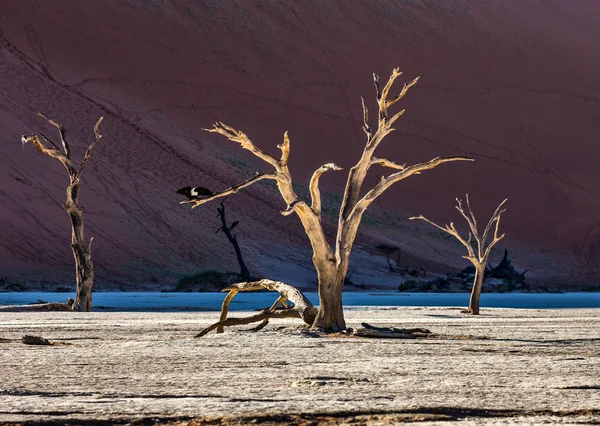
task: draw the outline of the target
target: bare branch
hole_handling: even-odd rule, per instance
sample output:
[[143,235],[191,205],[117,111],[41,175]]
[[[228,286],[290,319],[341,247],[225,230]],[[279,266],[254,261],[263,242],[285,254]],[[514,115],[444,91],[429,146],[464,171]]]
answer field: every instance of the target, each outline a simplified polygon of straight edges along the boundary
[[[390,129],[391,123],[386,123],[388,116],[387,111],[388,107],[392,105],[396,102],[403,97],[407,90],[415,84],[418,80],[418,78],[411,82],[409,86],[404,85],[403,94],[397,99],[393,99],[390,101],[387,100],[389,92],[395,81],[402,73],[398,68],[394,68],[392,73],[381,93],[381,97],[378,98],[379,110],[379,128],[386,127]],[[402,114],[398,114],[394,117],[393,121],[394,121]]]
[[[504,238],[505,234],[502,234],[500,237],[494,236],[494,238],[489,244],[486,249],[483,257],[484,259],[488,259],[492,249],[500,240]],[[499,224],[499,220],[497,220],[496,223],[496,232],[497,232]]]
[[401,165],[394,162],[390,160],[383,158],[373,157],[371,161],[371,165],[380,165],[386,167],[388,167],[394,169],[402,170],[406,169],[406,164]]
[[468,210],[471,218],[474,225],[474,228],[477,229],[477,222],[472,209],[470,205],[469,197],[468,192],[465,196],[467,207]]
[[281,158],[279,162],[280,167],[286,167],[288,163],[290,151],[290,142],[287,130],[284,134],[284,138],[283,143],[277,146],[281,151],[282,153]]
[[388,108],[393,105],[405,96],[409,89],[415,85],[418,82],[420,77],[416,77],[415,79],[408,84],[404,84],[400,94],[394,98],[386,102],[386,108]]
[[465,241],[465,240],[460,234],[455,227],[453,222],[451,222],[449,226],[449,228],[452,232],[451,233],[461,244],[467,248],[468,253],[468,257],[465,258],[469,259],[473,259],[477,260],[477,257],[476,257],[472,246],[470,242],[471,240],[471,235],[469,232],[469,237],[468,241]]
[[456,198],[457,203],[456,210],[460,212],[467,222],[469,226],[470,231],[475,237],[478,247],[478,256],[480,257],[482,253],[481,242],[479,236],[478,230],[475,223],[473,222],[472,217],[470,210],[466,213],[462,204],[462,200]]
[[452,234],[452,231],[449,227],[449,225],[442,226],[421,215],[420,216],[410,217],[409,220],[422,220],[447,233]]
[[306,205],[302,200],[298,199],[297,199],[291,203],[287,206],[286,210],[279,212],[284,216],[288,216],[295,212],[295,207],[299,205]]
[[99,133],[99,126],[103,119],[101,116],[94,127],[94,131],[95,137],[94,141],[90,144],[85,153],[84,158],[78,169],[76,177],[78,179],[80,178],[84,168],[91,157],[92,150],[96,144],[103,136]]
[[329,170],[333,170],[337,171],[342,170],[342,168],[333,163],[327,163],[322,166],[314,172],[311,178],[309,186],[311,197],[311,208],[315,215],[320,216],[321,214],[321,196],[319,186],[319,179],[322,174]]
[[348,217],[350,222],[352,220],[352,216],[356,216],[354,220],[360,220],[360,218],[368,206],[378,197],[382,194],[392,185],[412,175],[419,174],[423,171],[432,169],[444,163],[458,161],[474,161],[472,158],[456,156],[458,157],[437,157],[429,161],[409,166],[399,171],[381,179],[381,181],[372,189],[365,194],[356,204],[354,208]]
[[368,113],[368,108],[366,105],[363,97],[361,97],[362,106],[363,110],[363,129],[365,133],[367,136],[367,141],[370,141],[372,136],[372,132],[371,128],[369,124]]
[[[499,223],[500,217],[500,216],[507,210],[502,208],[504,205],[508,200],[509,199],[504,199],[498,206],[492,215],[492,216],[486,227],[482,236],[482,240],[485,242],[486,241],[493,222],[497,219]],[[496,234],[497,232],[497,225],[496,227]]]
[[376,88],[376,95],[377,101],[378,103],[381,99],[382,94],[379,83],[379,75],[375,73],[373,73],[373,76],[374,84]]
[[27,136],[22,136],[21,141],[24,145],[28,142],[32,142],[37,149],[44,154],[61,162],[68,172],[70,177],[75,176],[76,172],[71,160],[55,146],[50,148],[45,146],[37,135],[31,135]]
[[221,122],[218,122],[214,124],[212,129],[202,129],[209,132],[221,134],[231,141],[239,143],[243,149],[245,149],[251,152],[258,157],[277,168],[279,165],[278,161],[270,155],[264,152],[252,143],[246,134],[236,129]]
[[390,119],[388,120],[387,124],[389,128],[388,131],[388,133],[392,132],[396,129],[390,127],[397,121],[397,119],[400,117],[404,114],[406,110],[404,109],[397,113]]
[[[449,225],[441,226],[434,222],[421,215],[417,217],[412,217],[408,220],[422,220],[430,224],[444,232],[445,232],[453,236],[462,244],[466,247],[469,253],[469,257],[475,257],[471,246],[469,242],[464,240],[464,239],[458,232],[452,222]],[[469,239],[470,242],[470,236]]]
[[66,131],[63,126],[59,123],[51,119],[45,115],[39,112],[38,113],[37,115],[47,120],[50,124],[58,129],[63,147],[65,156],[70,159],[70,155],[71,153],[70,149],[66,140]]
[[390,77],[387,82],[382,91],[380,106],[380,109],[386,111],[388,106],[389,101],[387,99],[389,92],[395,81],[402,73],[398,68],[394,68]]
[[267,179],[276,180],[280,179],[278,173],[259,173],[253,177],[235,186],[233,186],[223,191],[203,199],[199,199],[185,200],[180,202],[180,204],[193,204],[192,208],[195,208],[210,201],[220,198],[225,197],[229,195],[237,193],[239,190],[249,186],[261,180]]

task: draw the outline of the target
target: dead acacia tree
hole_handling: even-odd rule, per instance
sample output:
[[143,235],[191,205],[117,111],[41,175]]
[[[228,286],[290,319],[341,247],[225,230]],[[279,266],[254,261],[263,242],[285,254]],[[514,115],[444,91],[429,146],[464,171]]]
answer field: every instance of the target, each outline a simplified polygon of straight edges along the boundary
[[[71,309],[78,311],[91,311],[92,305],[92,288],[94,277],[94,269],[91,259],[92,237],[86,242],[84,235],[84,219],[83,212],[78,203],[81,179],[82,174],[90,158],[93,149],[102,136],[99,132],[99,126],[102,121],[103,117],[98,120],[94,127],[94,139],[85,152],[82,162],[78,166],[73,162],[70,148],[66,138],[66,131],[62,125],[38,112],[39,116],[45,118],[50,124],[58,129],[62,146],[62,150],[53,142],[43,134],[37,135],[21,136],[22,143],[32,142],[39,151],[61,162],[69,174],[69,184],[66,191],[66,202],[63,206],[71,220],[72,231],[71,248],[74,256],[76,267],[76,297]],[[45,145],[44,142],[48,143],[50,146]]]
[[[411,217],[410,220],[423,220],[441,230],[453,236],[463,245],[467,248],[468,255],[462,257],[471,261],[475,268],[475,275],[468,309],[461,312],[478,315],[480,310],[480,296],[487,263],[492,249],[506,234],[498,235],[498,231],[501,215],[507,210],[502,208],[508,199],[503,200],[498,206],[494,212],[481,235],[480,235],[476,220],[470,205],[468,194],[466,196],[466,211],[461,200],[456,198],[457,204],[456,208],[466,220],[469,226],[470,232],[466,240],[461,236],[452,222],[442,227],[421,215],[417,217]],[[494,229],[492,240],[488,244],[487,240],[492,228]],[[477,253],[471,243],[474,238]]]
[[237,235],[232,233],[233,229],[239,224],[239,221],[235,221],[228,225],[227,224],[226,214],[224,202],[226,200],[222,200],[219,207],[217,207],[218,215],[221,221],[221,226],[217,229],[216,233],[223,232],[226,236],[229,241],[233,246],[240,269],[240,277],[245,280],[248,280],[250,276],[250,273],[243,259],[241,251],[239,244],[237,240]]
[[[300,220],[309,239],[313,252],[312,260],[318,275],[318,289],[320,304],[318,313],[312,326],[327,331],[337,331],[346,329],[342,306],[342,289],[348,269],[351,250],[364,213],[373,202],[394,184],[406,178],[434,168],[444,163],[462,160],[473,160],[466,157],[438,157],[428,161],[409,166],[396,163],[388,159],[375,156],[375,151],[386,136],[394,131],[393,124],[404,114],[402,110],[390,116],[387,110],[405,96],[409,89],[417,83],[418,78],[403,86],[399,94],[393,98],[389,92],[401,72],[396,67],[385,85],[381,87],[378,75],[374,74],[374,81],[378,106],[377,125],[375,129],[370,125],[367,104],[362,100],[363,114],[363,129],[367,137],[365,146],[359,160],[349,171],[338,219],[337,234],[334,248],[327,240],[323,229],[321,213],[321,196],[319,186],[319,178],[328,170],[342,170],[335,163],[324,164],[313,173],[309,183],[310,201],[301,200],[293,188],[291,174],[288,168],[288,163],[290,152],[290,139],[285,131],[282,144],[278,145],[282,155],[278,159],[263,151],[255,145],[245,133],[221,122],[215,123],[212,129],[205,129],[210,132],[217,133],[236,143],[274,168],[270,173],[258,173],[250,179],[203,199],[187,200],[181,203],[192,203],[194,208],[210,201],[236,193],[240,190],[265,179],[274,180],[283,199],[288,207],[281,213],[285,216],[295,213]],[[370,168],[376,165],[382,166],[395,171],[382,177],[376,185],[361,196],[361,192],[364,180]]]

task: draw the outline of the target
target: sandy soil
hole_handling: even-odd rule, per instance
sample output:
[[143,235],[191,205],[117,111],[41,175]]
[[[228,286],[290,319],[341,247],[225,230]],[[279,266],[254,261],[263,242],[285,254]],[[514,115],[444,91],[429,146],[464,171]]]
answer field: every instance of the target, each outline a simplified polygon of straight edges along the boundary
[[[600,332],[600,310],[531,310],[485,309],[480,317],[467,317],[450,308],[347,309],[348,325],[357,326],[363,321],[378,325],[428,327],[435,336],[420,340],[371,339],[348,337],[319,337],[293,326],[298,322],[281,320],[256,333],[235,329],[196,340],[191,336],[216,319],[217,313],[0,313],[0,338],[0,362],[0,422],[49,421],[78,424],[89,419],[148,424],[155,422],[185,422],[194,417],[197,424],[210,420],[216,423],[260,421],[300,424],[315,422],[392,422],[422,420],[429,424],[451,420],[462,424],[535,423],[549,422],[587,424],[600,422]],[[58,344],[51,346],[25,346],[19,339],[26,334],[40,335]]]

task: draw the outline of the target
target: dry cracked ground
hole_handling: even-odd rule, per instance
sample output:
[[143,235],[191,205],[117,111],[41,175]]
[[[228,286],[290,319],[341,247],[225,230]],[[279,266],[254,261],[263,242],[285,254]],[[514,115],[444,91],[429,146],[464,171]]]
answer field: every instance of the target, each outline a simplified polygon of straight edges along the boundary
[[[218,313],[0,313],[0,424],[166,424],[189,425],[212,424],[380,424],[412,422],[423,424],[544,424],[600,424],[600,309],[542,310],[485,309],[479,317],[461,315],[456,308],[357,308],[347,310],[348,324],[355,327],[364,321],[377,326],[424,327],[432,331],[431,337],[415,340],[358,338],[345,336],[325,337],[300,329],[294,320],[278,320],[257,333],[238,327],[197,339],[193,337],[201,328],[217,320]],[[55,344],[48,346],[24,345],[21,340],[23,335],[43,336]]]

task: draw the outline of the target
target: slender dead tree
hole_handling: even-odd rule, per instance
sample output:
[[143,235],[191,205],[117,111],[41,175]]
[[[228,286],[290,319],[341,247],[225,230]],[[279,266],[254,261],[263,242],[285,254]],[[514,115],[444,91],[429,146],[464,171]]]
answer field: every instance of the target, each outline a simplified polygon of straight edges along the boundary
[[[92,305],[92,288],[94,277],[94,270],[91,258],[91,249],[93,238],[86,242],[84,235],[84,221],[83,212],[78,203],[80,188],[81,176],[91,156],[93,149],[102,136],[99,132],[99,126],[102,121],[103,117],[98,120],[94,127],[94,139],[85,152],[82,162],[78,166],[73,162],[69,145],[66,139],[66,131],[62,125],[38,112],[39,116],[47,120],[50,124],[58,129],[62,146],[62,150],[53,142],[42,134],[25,136],[21,138],[22,143],[32,142],[39,151],[61,162],[69,174],[69,185],[66,192],[66,203],[62,205],[70,217],[72,228],[72,235],[71,246],[76,266],[76,298],[72,306],[74,311],[91,311]],[[49,144],[50,146],[45,145],[43,141]]]
[[400,247],[388,245],[389,244],[379,244],[375,247],[384,253],[388,266],[389,272],[393,273],[397,271],[397,270],[392,264],[391,259],[391,255],[395,253],[398,253],[398,259],[400,258],[400,254],[399,254],[401,250]]
[[[441,230],[453,236],[462,244],[467,248],[468,255],[462,257],[471,261],[475,268],[475,275],[468,309],[461,312],[478,315],[480,310],[480,296],[487,263],[492,249],[506,234],[498,235],[498,231],[501,215],[506,211],[503,207],[507,200],[503,200],[498,206],[491,217],[482,234],[480,236],[476,220],[470,205],[468,194],[466,194],[466,211],[461,200],[456,198],[457,204],[456,208],[466,220],[469,226],[470,232],[466,240],[461,236],[452,222],[442,227],[421,215],[417,217],[411,217],[410,220],[423,220]],[[493,226],[494,231],[492,239],[488,245],[487,240]],[[477,252],[476,253],[472,243],[474,237]]]
[[[321,211],[321,196],[319,186],[319,178],[328,170],[342,170],[335,163],[324,164],[313,173],[309,183],[310,201],[301,200],[294,190],[288,164],[290,152],[290,139],[285,131],[282,144],[278,145],[282,155],[278,159],[263,151],[255,145],[245,133],[221,122],[215,123],[212,129],[205,130],[222,135],[231,141],[235,142],[274,168],[271,173],[258,173],[250,179],[203,199],[187,200],[181,203],[190,203],[197,207],[210,201],[236,193],[240,190],[265,179],[274,180],[283,199],[288,207],[281,213],[285,216],[295,213],[300,220],[309,239],[313,252],[312,260],[318,275],[318,288],[320,307],[312,327],[330,331],[340,331],[346,328],[342,306],[342,289],[348,269],[351,250],[364,212],[375,200],[394,184],[408,177],[434,168],[443,163],[463,160],[473,161],[466,157],[438,157],[428,161],[409,166],[396,163],[388,159],[376,157],[375,152],[379,145],[387,135],[394,131],[393,124],[403,115],[404,109],[389,117],[388,109],[404,97],[410,88],[417,84],[418,78],[403,86],[399,94],[393,98],[388,94],[401,72],[396,67],[384,87],[380,86],[378,75],[374,74],[374,80],[378,110],[377,128],[373,128],[369,122],[368,109],[363,98],[363,129],[367,137],[365,147],[359,160],[350,170],[348,175],[338,219],[337,234],[334,248],[326,239],[322,224]],[[389,175],[383,176],[375,186],[361,196],[363,182],[370,168],[376,164],[394,170]]]
[[237,240],[237,235],[232,233],[233,229],[239,224],[239,221],[235,221],[230,224],[232,225],[227,225],[226,213],[225,209],[224,200],[222,200],[219,207],[217,207],[218,214],[220,218],[222,226],[217,229],[216,233],[222,231],[226,236],[229,241],[232,245],[234,249],[236,256],[238,262],[240,267],[240,277],[245,280],[248,280],[250,276],[250,273],[243,259],[241,251],[239,244]]

